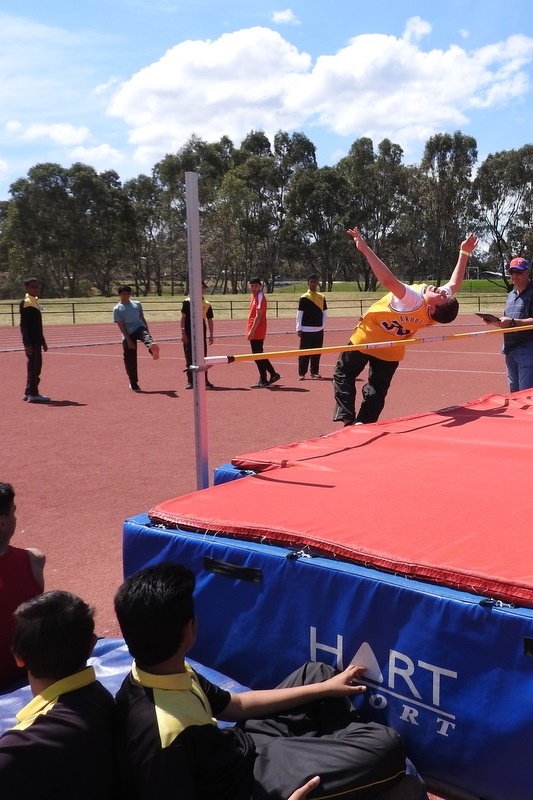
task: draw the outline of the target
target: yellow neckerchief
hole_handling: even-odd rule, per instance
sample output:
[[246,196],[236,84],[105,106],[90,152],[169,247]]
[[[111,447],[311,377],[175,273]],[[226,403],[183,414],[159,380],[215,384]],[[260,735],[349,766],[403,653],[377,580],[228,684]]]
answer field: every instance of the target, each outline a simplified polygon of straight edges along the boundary
[[[207,321],[207,312],[211,304],[202,296],[202,309],[203,319]],[[187,297],[184,299],[190,303],[190,297]]]
[[302,295],[302,298],[310,299],[314,304],[322,310],[323,310],[324,306],[324,299],[325,301],[324,295],[319,292],[314,292],[309,289],[306,293]]
[[40,311],[39,298],[26,293],[24,300],[24,307],[34,307]]
[[55,705],[60,695],[86,686],[95,681],[95,672],[93,667],[87,667],[79,672],[58,681],[52,684],[31,700],[16,716],[18,723],[14,728],[16,730],[23,730],[30,726],[39,715],[48,713]]
[[216,726],[216,720],[212,715],[210,704],[198,681],[197,677],[189,664],[185,662],[185,672],[165,675],[157,675],[143,671],[134,662],[132,666],[132,677],[134,682],[153,691],[154,705],[160,739],[163,748],[167,747],[189,726],[205,725]]

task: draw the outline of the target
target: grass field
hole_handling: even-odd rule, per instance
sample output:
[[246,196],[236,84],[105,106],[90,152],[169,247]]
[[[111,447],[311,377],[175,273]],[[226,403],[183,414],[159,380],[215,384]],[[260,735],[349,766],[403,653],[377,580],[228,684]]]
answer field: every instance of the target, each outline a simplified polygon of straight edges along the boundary
[[[92,298],[55,299],[41,298],[45,325],[58,325],[82,323],[101,323],[111,321],[113,307],[119,298],[92,297]],[[494,313],[502,313],[506,297],[506,288],[487,281],[466,281],[458,295],[462,313],[471,313],[482,310]],[[355,292],[350,284],[334,284],[333,292],[327,293],[329,317],[349,316],[363,313],[377,299],[383,295],[383,290],[372,293]],[[184,295],[163,294],[163,296],[151,295],[140,298],[147,320],[168,321],[179,319]],[[298,298],[306,289],[304,282],[281,287],[268,295],[269,317],[288,318],[294,317]],[[207,296],[213,306],[217,319],[243,319],[247,316],[249,300],[246,294],[229,295],[213,294]],[[0,301],[0,326],[14,327],[19,324],[19,299]]]

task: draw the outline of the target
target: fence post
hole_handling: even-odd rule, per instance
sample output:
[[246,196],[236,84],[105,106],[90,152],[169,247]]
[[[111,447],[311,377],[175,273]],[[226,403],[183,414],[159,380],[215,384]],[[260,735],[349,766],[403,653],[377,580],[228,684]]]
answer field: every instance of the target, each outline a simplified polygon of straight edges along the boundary
[[76,322],[75,313],[75,304],[73,301],[72,306],[72,314],[73,324],[77,323]]
[[11,309],[12,327],[16,326],[15,325],[15,323],[14,308],[15,304],[13,303],[11,303]]

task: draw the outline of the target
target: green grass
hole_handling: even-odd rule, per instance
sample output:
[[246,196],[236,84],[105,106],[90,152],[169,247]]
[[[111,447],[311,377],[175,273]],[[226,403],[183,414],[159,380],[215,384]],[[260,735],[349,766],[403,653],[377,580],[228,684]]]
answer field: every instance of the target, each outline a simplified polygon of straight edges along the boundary
[[[45,324],[103,323],[112,321],[112,310],[118,298],[93,297],[69,299],[41,299]],[[506,298],[506,291],[502,281],[500,286],[485,280],[464,282],[459,297],[462,314],[481,310],[502,313]],[[364,312],[374,300],[382,296],[383,290],[372,293],[365,293],[354,290],[353,284],[336,283],[331,293],[327,292],[329,310],[328,314],[333,317],[350,316]],[[184,295],[152,295],[141,299],[148,321],[179,321]],[[305,282],[279,288],[268,296],[270,315],[285,318],[294,316],[298,298],[307,288]],[[212,303],[217,319],[246,318],[249,300],[246,294],[228,295],[206,295]],[[0,327],[19,325],[19,299],[0,301]]]

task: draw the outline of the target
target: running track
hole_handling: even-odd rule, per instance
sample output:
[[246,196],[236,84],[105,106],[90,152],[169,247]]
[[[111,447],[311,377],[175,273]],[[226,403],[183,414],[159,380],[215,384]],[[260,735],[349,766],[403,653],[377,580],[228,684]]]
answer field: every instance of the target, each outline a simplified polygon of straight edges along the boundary
[[[141,394],[129,392],[115,326],[105,324],[46,327],[49,350],[44,356],[42,391],[54,399],[47,407],[22,403],[25,374],[25,361],[17,328],[0,328],[0,359],[2,379],[1,452],[0,479],[13,483],[16,493],[18,525],[13,544],[40,547],[47,553],[46,588],[69,588],[97,607],[97,630],[101,636],[118,634],[111,601],[121,578],[121,524],[127,516],[146,511],[161,501],[196,489],[193,426],[193,393],[185,390],[184,363],[177,323],[154,323],[150,328],[161,343],[161,359],[154,363],[143,349],[139,359]],[[258,379],[253,362],[212,367],[209,376],[218,388],[208,393],[209,472],[238,454],[333,432],[331,378],[336,356],[329,354],[321,360],[322,381],[298,382],[295,357],[276,362],[283,380],[270,390],[252,390],[248,387]],[[508,391],[499,334],[412,346],[394,379],[382,419],[433,410],[472,400],[489,393]],[[233,354],[248,352],[242,321],[215,321],[215,343],[209,354]],[[276,319],[269,322],[268,349],[281,350],[298,347],[291,320]],[[351,320],[332,319],[326,345],[345,344],[351,330]],[[474,317],[461,316],[459,325],[423,332],[428,336],[484,329]],[[364,476],[354,475],[354,491],[364,491]],[[423,489],[438,492],[438,486],[423,487],[423,476],[417,476]]]

